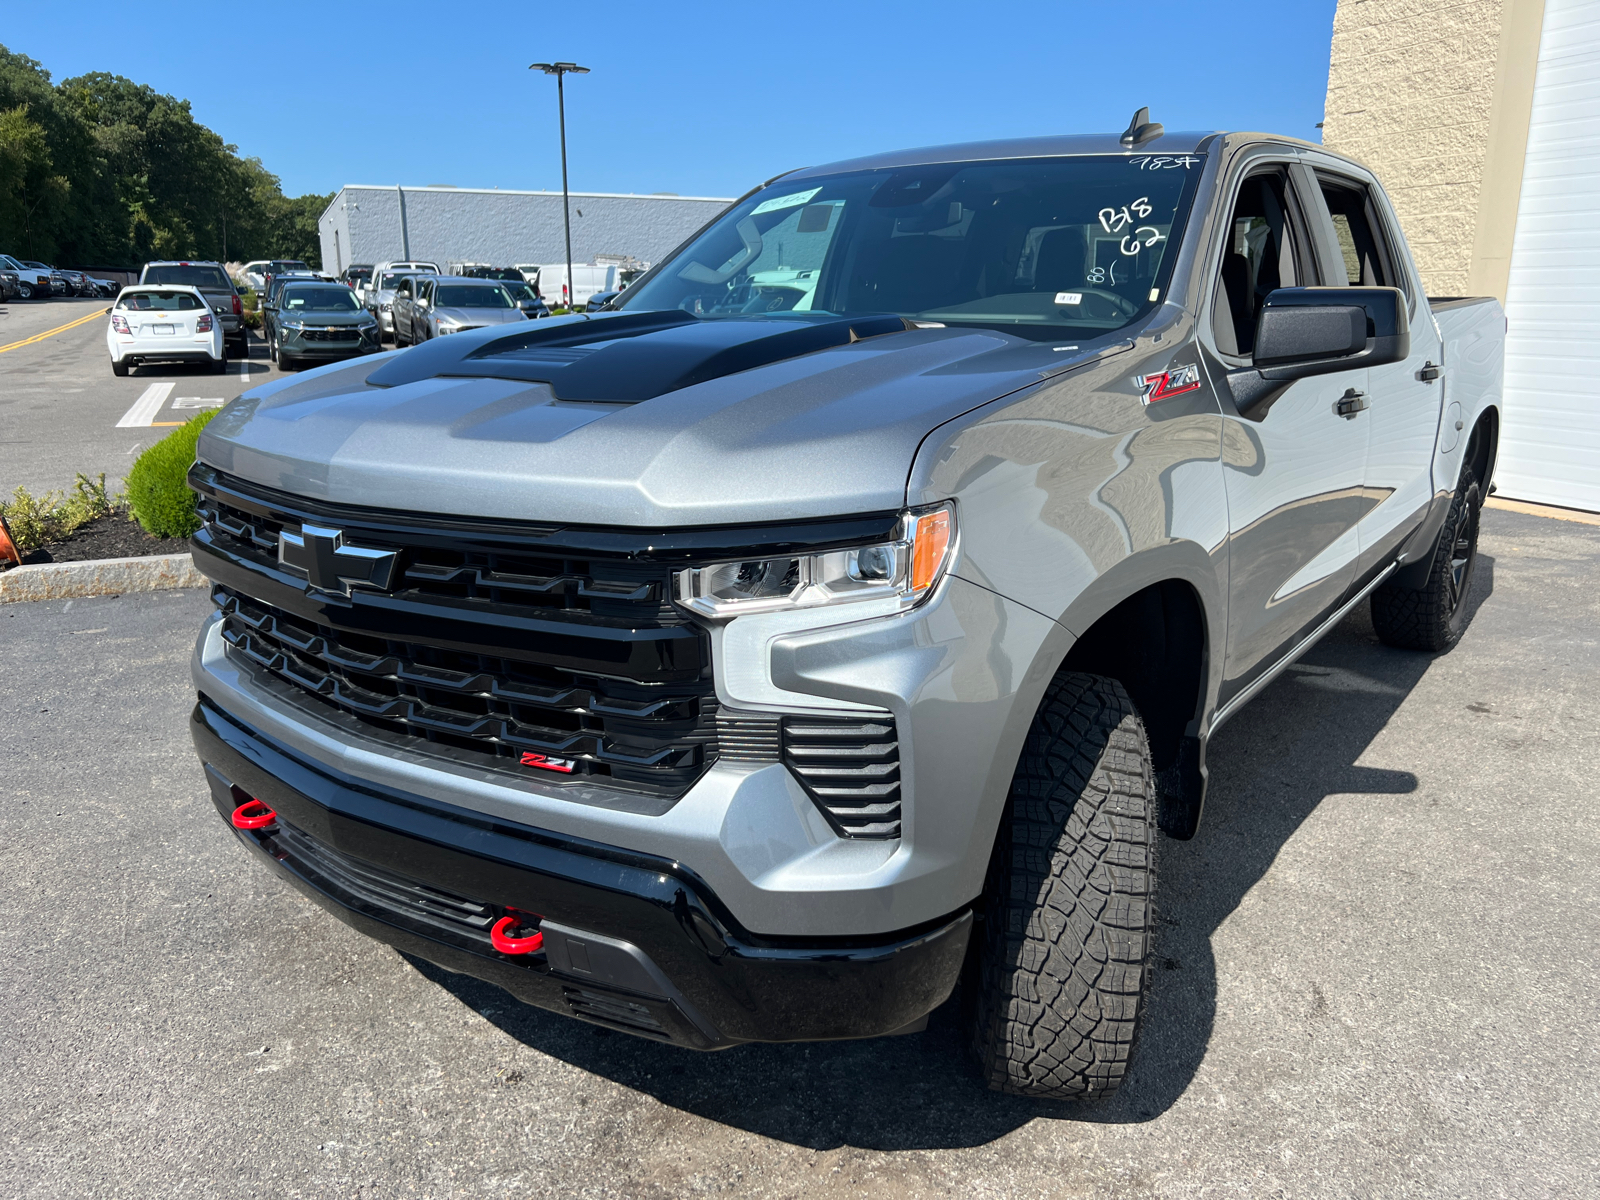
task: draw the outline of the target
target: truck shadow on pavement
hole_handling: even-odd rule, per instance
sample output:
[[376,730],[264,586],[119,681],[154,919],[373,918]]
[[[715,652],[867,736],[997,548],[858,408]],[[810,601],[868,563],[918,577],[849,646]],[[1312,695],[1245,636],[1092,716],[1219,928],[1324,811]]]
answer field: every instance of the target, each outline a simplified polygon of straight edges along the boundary
[[[707,1055],[614,1033],[520,1004],[495,987],[407,956],[416,969],[525,1045],[689,1113],[769,1138],[817,1150],[851,1147],[879,1150],[948,1149],[983,1145],[1039,1117],[1123,1125],[1159,1117],[1182,1096],[1196,1075],[1213,1035],[1218,989],[1211,937],[1270,868],[1284,846],[1327,795],[1401,797],[1416,792],[1420,780],[1409,772],[1359,766],[1358,760],[1426,672],[1434,656],[1385,648],[1375,635],[1363,605],[1218,734],[1209,751],[1210,789],[1202,831],[1190,842],[1162,841],[1161,920],[1150,1006],[1131,1076],[1115,1098],[1101,1103],[1043,1103],[989,1092],[967,1056],[958,995],[934,1013],[921,1034],[856,1042],[746,1046]],[[1493,559],[1480,555],[1469,603],[1474,613],[1493,591]]]

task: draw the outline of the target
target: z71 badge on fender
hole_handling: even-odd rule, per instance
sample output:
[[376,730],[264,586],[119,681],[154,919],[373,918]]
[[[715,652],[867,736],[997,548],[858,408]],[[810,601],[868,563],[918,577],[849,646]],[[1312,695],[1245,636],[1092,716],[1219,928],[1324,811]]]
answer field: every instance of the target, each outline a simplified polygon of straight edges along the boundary
[[1197,389],[1201,386],[1198,365],[1189,364],[1161,373],[1135,377],[1134,382],[1140,388],[1143,402],[1149,404]]

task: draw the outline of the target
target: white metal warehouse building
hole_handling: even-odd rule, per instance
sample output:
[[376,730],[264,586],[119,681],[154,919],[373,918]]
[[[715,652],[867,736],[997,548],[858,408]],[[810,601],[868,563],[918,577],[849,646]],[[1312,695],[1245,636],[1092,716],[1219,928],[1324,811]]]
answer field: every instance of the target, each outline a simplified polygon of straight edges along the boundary
[[[323,267],[337,272],[354,263],[372,264],[387,261],[477,262],[503,267],[520,263],[557,263],[565,260],[561,192],[443,187],[344,185],[318,220]],[[627,195],[571,192],[572,250],[574,263],[592,262],[596,255],[626,255],[654,263],[727,207],[731,199],[666,195]]]
[[1600,512],[1600,0],[1338,0],[1323,141],[1376,169],[1397,209],[1430,295],[1496,295],[1506,308],[1504,420],[1495,479],[1500,496]]

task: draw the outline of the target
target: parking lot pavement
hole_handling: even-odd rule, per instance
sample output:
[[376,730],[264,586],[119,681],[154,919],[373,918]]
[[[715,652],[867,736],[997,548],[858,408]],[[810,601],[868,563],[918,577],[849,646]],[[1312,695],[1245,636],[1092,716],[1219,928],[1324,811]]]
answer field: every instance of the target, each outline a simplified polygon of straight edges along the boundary
[[[137,368],[127,378],[113,376],[105,340],[106,318],[100,317],[46,338],[0,353],[0,495],[9,496],[18,485],[37,492],[71,487],[75,473],[106,474],[108,486],[116,490],[140,451],[204,408],[216,407],[276,373],[260,340],[253,340],[251,359],[231,361],[226,376],[210,375],[202,367],[174,364]],[[64,299],[11,303],[0,307],[0,346],[7,346],[110,308],[110,300]]]
[[1487,510],[1470,629],[1455,652],[1435,659],[1380,647],[1362,609],[1234,720],[1212,745],[1210,811],[1197,839],[1163,845],[1162,935],[1148,1027],[1128,1086],[1103,1106],[1040,1105],[985,1092],[966,1066],[953,1004],[920,1035],[855,1043],[745,1047],[707,1056],[630,1038],[518,1005],[494,988],[409,960],[356,934],[260,870],[214,814],[186,736],[188,652],[207,600],[199,591],[0,607],[0,1040],[0,1192],[8,1196],[689,1196],[1581,1196],[1600,1191],[1600,1033],[1597,779],[1600,764],[1600,529]]

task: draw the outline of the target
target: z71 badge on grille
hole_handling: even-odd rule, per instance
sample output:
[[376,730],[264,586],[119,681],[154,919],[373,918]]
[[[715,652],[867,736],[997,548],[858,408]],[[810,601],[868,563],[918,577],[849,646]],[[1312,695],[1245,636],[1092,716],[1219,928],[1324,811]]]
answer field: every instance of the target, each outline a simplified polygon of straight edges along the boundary
[[353,586],[386,591],[390,587],[398,556],[396,551],[347,545],[341,530],[304,524],[298,533],[286,528],[279,535],[279,565],[307,578],[310,589],[349,597]]
[[1198,389],[1201,385],[1198,366],[1193,363],[1156,374],[1135,377],[1134,382],[1140,388],[1143,402],[1148,404]]

